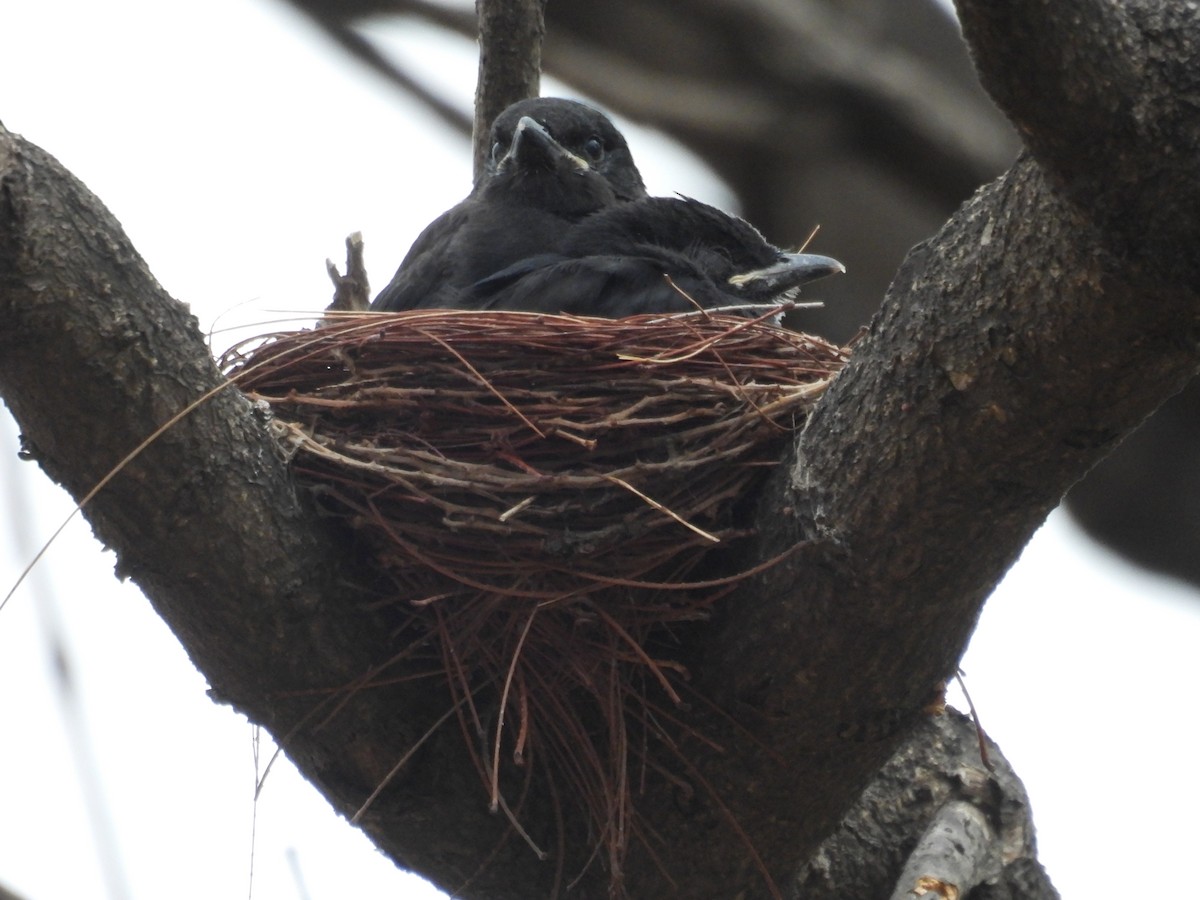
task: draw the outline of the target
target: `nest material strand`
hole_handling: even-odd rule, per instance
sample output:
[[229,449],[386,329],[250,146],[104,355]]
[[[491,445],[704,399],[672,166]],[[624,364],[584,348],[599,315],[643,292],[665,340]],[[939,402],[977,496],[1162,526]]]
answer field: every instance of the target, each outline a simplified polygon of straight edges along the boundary
[[[667,717],[650,713],[680,701],[674,685],[684,673],[660,639],[674,623],[701,618],[738,575],[700,580],[694,574],[709,552],[747,533],[735,514],[738,500],[751,495],[847,356],[823,340],[755,320],[703,313],[610,320],[505,312],[436,311],[338,318],[315,331],[281,333],[225,354],[224,367],[243,390],[270,403],[281,439],[294,452],[293,469],[372,546],[417,624],[433,636],[455,700],[494,806],[503,805],[501,746],[519,763],[537,759],[554,792],[585,798],[594,839],[604,848],[615,890],[629,837],[640,832],[632,807],[630,768]],[[491,706],[481,698],[479,684],[495,687]]]

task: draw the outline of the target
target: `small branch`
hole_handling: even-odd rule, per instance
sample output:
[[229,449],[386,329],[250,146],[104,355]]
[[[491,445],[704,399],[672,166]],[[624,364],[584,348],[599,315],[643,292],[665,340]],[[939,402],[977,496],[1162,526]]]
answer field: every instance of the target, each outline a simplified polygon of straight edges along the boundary
[[475,98],[475,117],[473,137],[473,170],[476,183],[482,175],[490,149],[487,141],[492,121],[513,102],[539,95],[543,39],[545,35],[544,9],[546,0],[477,0],[480,52],[480,58]]
[[[968,883],[1010,884],[1024,873],[1041,877],[1027,879],[1028,889],[996,894],[1030,900],[1059,900],[1036,859],[1035,835],[1028,795],[996,745],[989,743],[989,754],[996,762],[992,770],[981,768],[976,732],[969,718],[949,709],[921,720],[849,810],[838,827],[799,872],[787,895],[812,900],[844,900],[848,897],[885,897],[910,890],[920,875],[933,876],[927,887],[961,881],[960,900],[967,897]],[[943,815],[956,830],[964,827],[955,822],[952,810],[967,808],[962,817],[975,831],[987,834],[985,850],[978,845],[967,855],[975,861],[975,871],[961,876],[940,858],[915,867],[921,871],[897,881],[921,835],[931,832],[931,822]]]
[[910,900],[914,897],[931,897],[940,900],[959,900],[985,879],[999,873],[1000,867],[996,837],[984,814],[972,804],[955,800],[941,807],[909,857],[890,900]]
[[370,306],[370,288],[363,255],[364,244],[361,232],[355,232],[346,238],[346,274],[340,274],[332,260],[326,260],[327,271],[335,288],[333,300],[326,309],[326,313],[354,313],[368,310]]

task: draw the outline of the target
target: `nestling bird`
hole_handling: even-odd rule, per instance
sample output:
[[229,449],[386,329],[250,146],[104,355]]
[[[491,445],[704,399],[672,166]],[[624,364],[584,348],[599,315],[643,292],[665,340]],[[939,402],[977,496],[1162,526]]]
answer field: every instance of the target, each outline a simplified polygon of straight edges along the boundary
[[748,222],[693,199],[655,197],[618,205],[599,211],[575,224],[554,251],[532,255],[476,282],[463,297],[470,308],[515,310],[613,317],[650,313],[680,312],[702,308],[728,308],[748,314],[791,299],[802,284],[846,270],[838,261],[825,256],[787,253],[770,244]]
[[584,104],[559,98],[537,98],[514,103],[496,119],[491,129],[492,155],[486,170],[468,197],[429,224],[411,247],[392,280],[371,303],[374,310],[393,311],[420,308],[471,306],[461,298],[461,290],[524,258],[555,248],[570,225],[599,210],[646,196],[645,188],[623,136],[603,113]]
[[561,98],[533,98],[513,103],[495,119],[490,132],[492,163],[485,175],[494,172],[494,166],[511,147],[520,121],[527,117],[534,120],[550,133],[556,143],[568,151],[586,160],[591,168],[603,177],[619,202],[645,198],[647,192],[624,137],[606,115],[594,108],[582,103]]

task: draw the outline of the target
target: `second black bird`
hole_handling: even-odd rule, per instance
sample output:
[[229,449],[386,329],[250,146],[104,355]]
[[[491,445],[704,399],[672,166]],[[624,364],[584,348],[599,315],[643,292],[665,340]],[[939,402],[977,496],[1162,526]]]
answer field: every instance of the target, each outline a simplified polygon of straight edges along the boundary
[[580,221],[563,237],[556,251],[534,254],[476,282],[464,296],[466,307],[613,317],[650,313],[684,312],[698,308],[725,309],[749,315],[790,300],[803,284],[846,270],[838,261],[825,256],[787,253],[770,244],[747,222],[706,204],[684,198],[648,198],[602,210]]
[[624,138],[604,114],[584,104],[557,98],[538,98],[513,104],[496,119],[491,130],[492,154],[486,171],[467,198],[434,220],[417,238],[393,278],[372,303],[372,309],[388,311],[443,307],[471,307],[473,302],[463,298],[463,290],[519,260],[557,247],[570,225],[596,211],[647,195]]

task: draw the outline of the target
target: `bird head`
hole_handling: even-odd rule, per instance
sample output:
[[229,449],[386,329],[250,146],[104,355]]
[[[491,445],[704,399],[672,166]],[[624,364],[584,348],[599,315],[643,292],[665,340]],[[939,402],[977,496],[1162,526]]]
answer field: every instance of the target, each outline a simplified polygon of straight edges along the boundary
[[547,129],[531,117],[525,116],[518,120],[507,148],[499,142],[494,146],[492,171],[481,183],[476,193],[480,199],[514,209],[525,208],[573,221],[619,202],[609,184],[585,159],[554,139]]
[[529,131],[529,124],[523,124],[525,119],[531,119],[565,153],[586,164],[586,169],[602,178],[607,184],[617,202],[640,199],[646,196],[645,187],[624,137],[603,113],[585,104],[560,98],[535,98],[516,102],[497,117],[491,129],[492,157],[488,169],[488,176],[498,172],[503,161],[509,157],[522,131]]

